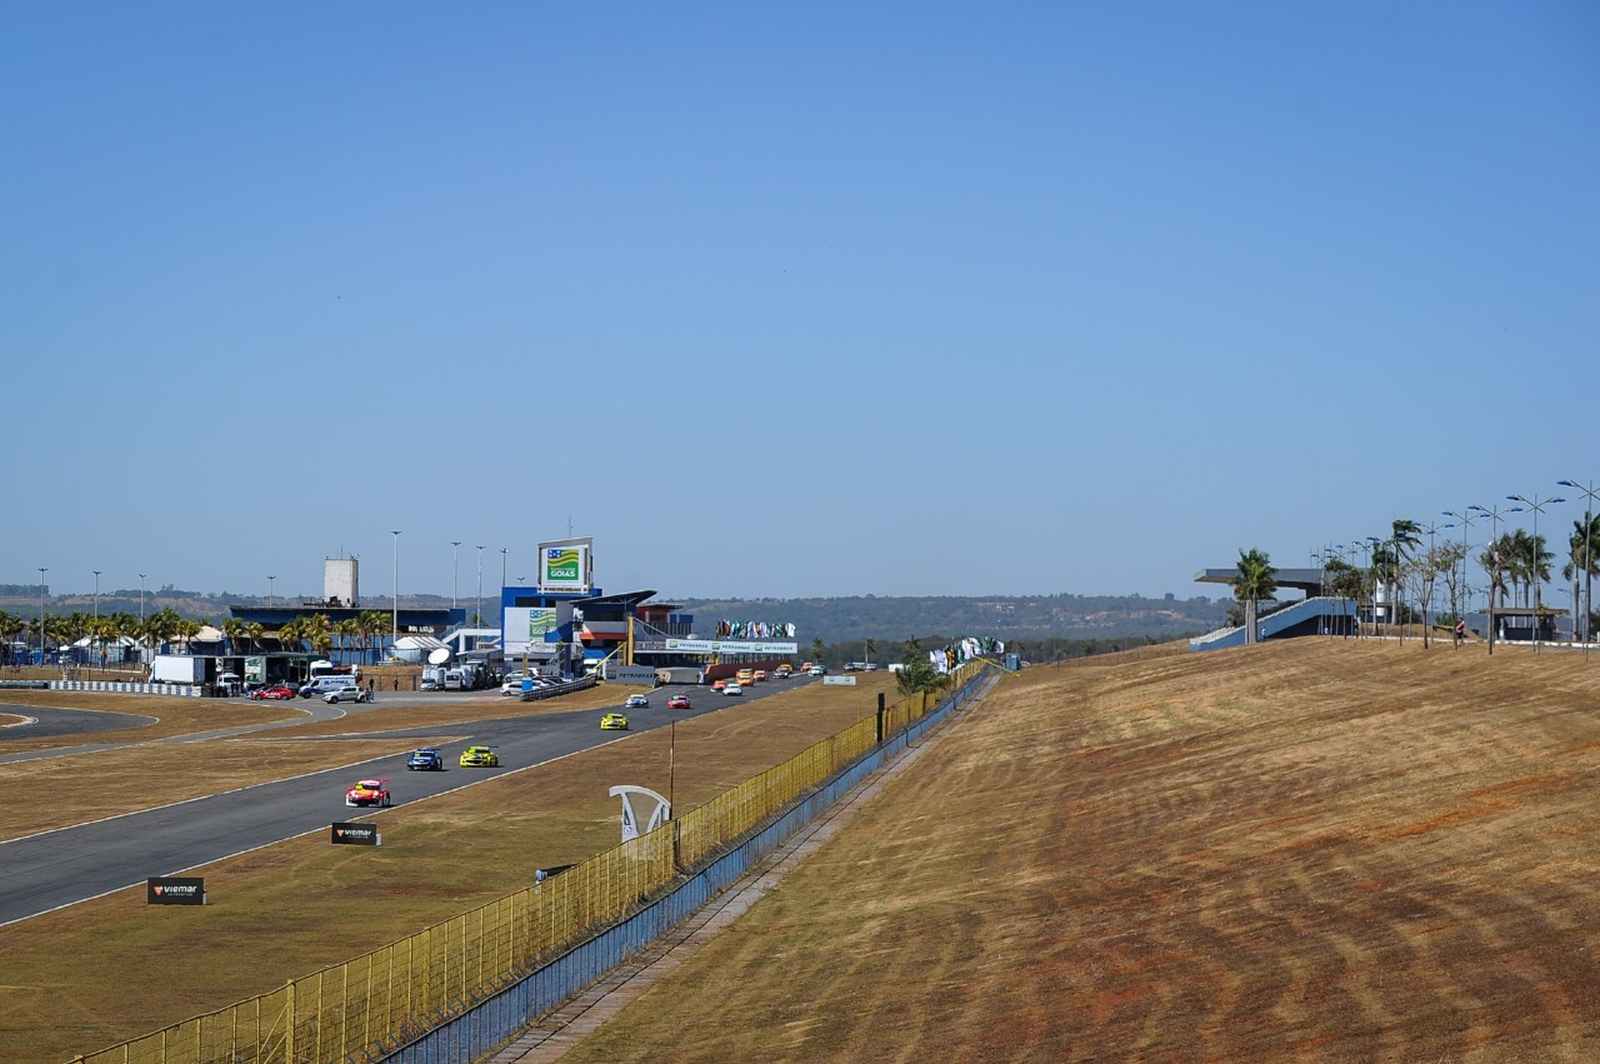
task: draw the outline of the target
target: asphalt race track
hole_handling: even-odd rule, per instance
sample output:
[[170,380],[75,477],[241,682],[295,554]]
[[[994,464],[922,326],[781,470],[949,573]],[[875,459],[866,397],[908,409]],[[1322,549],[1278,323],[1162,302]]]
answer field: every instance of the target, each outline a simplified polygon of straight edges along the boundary
[[6,727],[0,731],[0,739],[7,740],[77,735],[110,730],[123,730],[155,724],[159,718],[140,714],[90,711],[26,705],[20,703],[0,702],[0,713],[13,713],[35,719],[35,723]]
[[[610,741],[630,733],[599,731],[598,718],[614,705],[556,714],[399,730],[382,734],[397,736],[450,733],[469,737],[443,748],[447,772],[408,772],[403,754],[368,762],[357,768],[321,772],[290,781],[267,784],[0,843],[0,926],[145,881],[148,876],[167,875],[371,812],[345,807],[343,793],[357,777],[388,777],[395,806]],[[661,687],[651,693],[649,708],[627,710],[633,734],[665,726],[669,721],[737,707],[738,701],[704,687]],[[461,769],[456,764],[461,748],[474,743],[495,746],[502,762],[499,769]],[[764,683],[746,689],[745,702],[792,690],[812,681],[797,679]],[[666,698],[682,691],[694,700],[691,710],[667,711]]]

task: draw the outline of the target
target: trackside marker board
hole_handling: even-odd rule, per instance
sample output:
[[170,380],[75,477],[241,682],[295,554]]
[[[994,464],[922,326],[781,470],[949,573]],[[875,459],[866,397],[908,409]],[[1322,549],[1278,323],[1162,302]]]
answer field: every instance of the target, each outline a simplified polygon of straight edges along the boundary
[[147,904],[160,905],[206,905],[206,894],[203,877],[149,877],[147,881]]
[[334,844],[381,846],[381,834],[376,824],[362,822],[332,823],[330,841]]

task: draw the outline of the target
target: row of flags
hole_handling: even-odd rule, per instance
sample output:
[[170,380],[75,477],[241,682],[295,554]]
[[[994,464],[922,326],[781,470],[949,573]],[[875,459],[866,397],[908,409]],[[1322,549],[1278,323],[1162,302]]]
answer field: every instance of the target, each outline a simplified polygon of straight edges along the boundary
[[798,631],[794,623],[747,620],[743,621],[735,621],[723,620],[718,622],[716,637],[722,639],[745,639],[749,640],[770,639],[794,639]]
[[950,644],[943,648],[929,651],[929,660],[934,669],[942,674],[953,671],[961,665],[972,659],[984,656],[991,656],[1004,653],[1005,645],[1004,641],[988,637],[967,637]]

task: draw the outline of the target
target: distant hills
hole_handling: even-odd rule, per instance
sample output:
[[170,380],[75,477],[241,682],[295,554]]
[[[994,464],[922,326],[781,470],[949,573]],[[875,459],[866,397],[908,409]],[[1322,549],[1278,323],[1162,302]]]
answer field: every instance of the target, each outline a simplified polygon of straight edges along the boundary
[[[1226,599],[1061,594],[1029,596],[858,596],[825,598],[677,599],[696,619],[696,634],[710,636],[719,620],[795,623],[802,643],[818,639],[829,644],[868,638],[899,641],[934,635],[991,635],[1010,640],[1101,639],[1140,636],[1167,638],[1208,631],[1226,623]],[[165,608],[203,621],[227,618],[230,604],[266,605],[266,596],[189,591],[167,586],[145,592],[146,613]],[[38,586],[0,584],[0,610],[30,618],[38,611]],[[138,590],[118,589],[100,594],[100,612],[139,612]],[[51,613],[93,610],[93,595],[53,596],[48,603]],[[400,604],[437,607],[450,604],[448,595],[402,595]],[[363,604],[376,610],[388,606],[387,597],[363,596]],[[485,595],[485,613],[492,619],[498,611],[497,598]],[[462,597],[461,605],[471,608],[476,598]],[[299,600],[277,596],[278,605]]]

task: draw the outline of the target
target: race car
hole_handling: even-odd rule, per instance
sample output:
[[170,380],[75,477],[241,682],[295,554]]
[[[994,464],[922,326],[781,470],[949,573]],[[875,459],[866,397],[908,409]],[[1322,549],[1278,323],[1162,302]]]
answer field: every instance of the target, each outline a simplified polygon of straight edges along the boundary
[[501,764],[498,756],[489,746],[473,745],[465,749],[460,756],[458,764],[462,767],[497,767]]
[[604,714],[600,720],[600,730],[629,730],[629,720],[625,715],[613,712]]
[[648,707],[649,703],[647,696],[640,694],[635,694],[628,697],[625,703],[625,708],[641,708]]
[[721,692],[726,696],[742,696],[743,692],[743,687],[737,683],[732,683],[725,686]]
[[392,804],[390,792],[384,780],[378,779],[362,779],[346,792],[345,801],[346,806],[379,806],[386,807]]
[[670,698],[667,703],[667,708],[672,709],[687,709],[691,708],[691,700],[685,695],[680,694]]
[[423,748],[413,752],[409,757],[406,766],[408,770],[417,771],[444,771],[443,759],[439,751],[433,748]]
[[726,688],[728,681],[724,679],[719,679],[713,682],[712,687],[713,691],[722,691]]
[[250,698],[257,700],[291,700],[296,697],[295,689],[283,684],[276,684],[271,686],[256,689],[250,694]]

